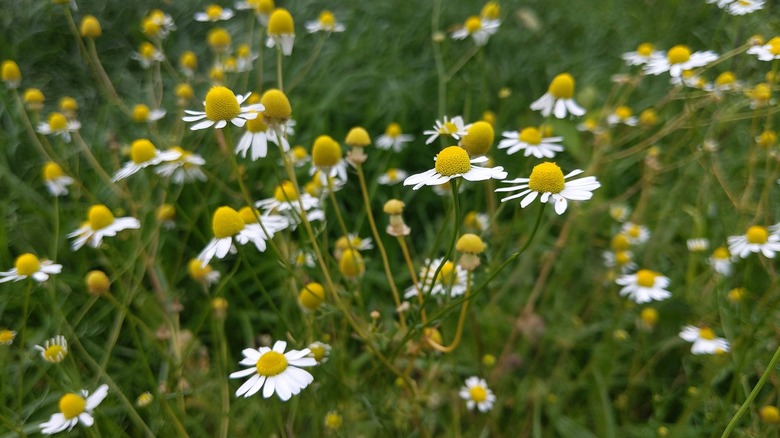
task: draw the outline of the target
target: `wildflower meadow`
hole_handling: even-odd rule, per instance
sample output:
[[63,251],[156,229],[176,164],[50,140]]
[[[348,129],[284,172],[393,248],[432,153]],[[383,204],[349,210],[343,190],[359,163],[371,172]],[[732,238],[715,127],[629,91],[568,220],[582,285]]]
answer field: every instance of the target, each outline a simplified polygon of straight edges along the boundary
[[0,215],[0,438],[48,435],[101,437],[366,437],[774,437],[780,435],[780,281],[776,260],[780,251],[780,153],[775,124],[780,66],[780,18],[776,2],[761,0],[634,0],[369,1],[223,0],[216,3],[184,1],[8,0],[0,5]]

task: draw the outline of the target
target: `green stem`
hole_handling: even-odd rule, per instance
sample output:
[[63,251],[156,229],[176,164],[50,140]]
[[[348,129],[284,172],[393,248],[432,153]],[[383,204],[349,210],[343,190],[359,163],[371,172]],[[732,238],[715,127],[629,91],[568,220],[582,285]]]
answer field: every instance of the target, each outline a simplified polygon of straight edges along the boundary
[[732,419],[731,419],[720,438],[724,438],[728,437],[740,419],[756,397],[768,379],[772,371],[774,371],[775,367],[780,356],[780,347],[778,347],[763,374],[758,382]]

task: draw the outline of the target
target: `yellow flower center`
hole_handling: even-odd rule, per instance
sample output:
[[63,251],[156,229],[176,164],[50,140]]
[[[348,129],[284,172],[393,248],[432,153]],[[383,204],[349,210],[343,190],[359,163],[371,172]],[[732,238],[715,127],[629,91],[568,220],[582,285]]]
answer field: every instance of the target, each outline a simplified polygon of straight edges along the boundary
[[315,166],[320,167],[331,167],[336,165],[341,160],[342,152],[339,143],[329,136],[325,135],[321,135],[316,138],[312,148],[312,159]]
[[84,412],[86,405],[86,400],[80,395],[73,393],[68,393],[61,397],[59,401],[59,408],[66,420],[69,420],[76,417],[80,414]]
[[68,353],[61,345],[53,344],[46,349],[42,354],[45,360],[49,362],[58,362]]
[[725,86],[733,84],[736,80],[735,75],[731,71],[727,71],[720,74],[715,80],[715,84],[719,86]]
[[768,45],[770,46],[769,50],[771,54],[776,55],[780,55],[780,37],[773,37],[773,38],[769,40]]
[[214,21],[218,20],[221,17],[223,10],[220,6],[211,4],[207,7],[206,11],[206,15],[207,15],[209,20]]
[[388,125],[385,132],[386,135],[392,138],[395,138],[401,135],[402,131],[401,126],[397,123],[393,122]]
[[763,132],[758,138],[756,143],[763,148],[767,148],[773,145],[777,142],[777,135],[774,131],[768,130]]
[[268,26],[268,34],[272,36],[290,35],[294,33],[294,24],[292,15],[286,9],[278,8],[271,13]]
[[657,310],[651,307],[646,307],[648,308],[643,309],[640,315],[642,322],[648,326],[653,326],[657,323],[659,316]]
[[132,142],[131,147],[131,158],[133,162],[139,164],[147,162],[151,160],[156,156],[157,152],[156,147],[147,139],[139,139]]
[[229,33],[223,28],[214,28],[208,32],[207,37],[207,42],[209,46],[213,49],[218,51],[227,49],[231,43],[231,38]]
[[686,46],[682,45],[677,45],[668,50],[667,57],[670,64],[678,64],[686,62],[690,59],[691,53],[690,49]]
[[765,227],[759,226],[752,226],[747,230],[746,236],[748,243],[753,244],[763,244],[767,242],[768,236],[768,231]]
[[637,47],[636,52],[641,56],[646,57],[650,57],[654,49],[654,45],[650,43],[642,43]]
[[41,103],[46,99],[42,92],[39,89],[31,88],[24,91],[23,99],[27,104]]
[[627,236],[621,233],[614,236],[611,243],[611,247],[615,252],[628,250],[630,246],[629,240]]
[[16,333],[16,332],[10,330],[4,329],[0,331],[0,344],[9,344],[15,339]]
[[494,131],[492,126],[488,123],[484,121],[479,121],[472,124],[467,133],[461,140],[460,145],[472,156],[477,156],[484,155],[491,147],[494,140]]
[[88,212],[88,224],[92,230],[99,230],[111,225],[114,221],[114,217],[110,210],[104,205],[92,205]]
[[458,278],[456,269],[456,265],[451,261],[446,261],[442,267],[437,278],[437,281],[447,287],[451,287],[458,283]]
[[260,102],[265,108],[263,112],[264,118],[270,123],[283,123],[290,119],[291,115],[291,105],[286,95],[281,91],[277,89],[268,89],[262,96]]
[[482,253],[485,249],[485,244],[481,238],[477,234],[467,233],[461,236],[456,243],[456,250],[463,253],[472,254],[478,254]]
[[297,200],[299,197],[294,185],[290,180],[282,182],[279,186],[277,186],[274,193],[274,197],[277,201],[282,202],[291,202]]
[[309,155],[308,154],[307,150],[303,147],[299,145],[292,148],[293,155],[296,160],[300,160],[305,158]]
[[651,126],[656,124],[658,120],[657,114],[654,110],[650,109],[646,109],[640,114],[639,119],[640,123],[645,126]]
[[478,31],[482,28],[482,24],[480,18],[476,16],[469,16],[465,22],[465,28],[469,34],[474,33]]
[[190,99],[194,97],[194,92],[192,88],[189,84],[182,83],[177,85],[175,89],[175,93],[178,98],[186,100]]
[[48,120],[49,127],[51,131],[57,132],[66,130],[68,125],[67,118],[62,114],[58,112],[54,112],[49,115]]
[[92,294],[101,294],[109,291],[110,285],[110,280],[107,275],[103,272],[98,270],[93,270],[88,273],[85,281],[88,292]]
[[299,292],[299,302],[305,309],[314,310],[320,307],[325,297],[324,287],[318,283],[313,282],[305,285]]
[[139,52],[142,58],[149,60],[153,58],[155,54],[156,50],[153,44],[152,44],[148,42],[145,42],[141,44],[139,48]]
[[358,126],[351,129],[348,133],[345,139],[345,143],[350,146],[355,147],[364,147],[369,146],[371,142],[370,137],[367,131],[363,127]]
[[321,26],[326,29],[332,30],[335,26],[335,22],[336,22],[334,14],[327,10],[325,10],[320,13],[319,18],[319,22]]
[[287,358],[281,353],[274,351],[269,351],[261,356],[257,361],[256,366],[258,374],[265,377],[270,377],[278,375],[285,371],[288,366]]
[[623,266],[630,262],[631,260],[630,254],[626,251],[620,251],[615,253],[615,263],[619,266]]
[[484,18],[494,20],[499,18],[500,14],[500,6],[497,2],[493,1],[488,1],[483,7],[480,12],[480,16]]
[[28,253],[18,256],[15,262],[15,267],[19,275],[25,276],[29,276],[38,271],[40,267],[40,261],[35,255]]
[[247,120],[246,125],[246,130],[252,133],[265,132],[268,130],[268,126],[264,123],[263,118],[258,115],[255,119]]
[[205,110],[207,118],[213,121],[230,120],[238,116],[241,110],[237,99],[234,93],[229,89],[223,86],[215,86],[210,89],[206,96],[205,103]]
[[10,60],[5,60],[2,64],[1,76],[3,81],[10,82],[18,82],[21,78],[21,72],[18,66],[15,62]]
[[451,146],[442,150],[436,157],[435,168],[436,172],[444,176],[460,175],[469,171],[471,167],[469,156],[466,150],[458,146]]
[[251,52],[250,46],[246,44],[242,44],[237,48],[236,52],[236,56],[239,58],[246,58],[250,56]]
[[[150,36],[154,36],[158,35],[161,29],[161,25],[157,22],[151,18],[147,18],[142,21],[142,31],[145,35]],[[82,26],[82,34],[84,34],[85,25],[83,21]]]
[[699,329],[699,336],[704,339],[708,340],[712,340],[716,337],[714,332],[713,331],[713,330],[708,327],[703,327]]
[[78,102],[74,98],[66,96],[60,99],[59,104],[60,109],[64,112],[74,112],[78,110]]
[[99,21],[95,17],[91,15],[85,15],[81,22],[80,32],[83,37],[90,38],[96,38],[101,36],[102,32],[101,26]]
[[44,165],[43,172],[43,177],[45,181],[52,181],[65,175],[62,169],[57,163],[52,162],[48,162]]
[[213,233],[217,239],[220,239],[233,236],[245,228],[245,223],[237,211],[227,206],[224,206],[217,209],[213,215],[212,224]]
[[480,386],[474,386],[469,389],[470,398],[474,401],[478,403],[484,402],[487,398],[487,391],[484,387]]
[[133,107],[132,116],[133,120],[137,122],[144,122],[148,120],[150,112],[149,106],[142,104],[138,104]]
[[210,265],[202,266],[202,262],[197,259],[192,259],[188,264],[188,272],[191,277],[197,281],[201,281],[205,280],[208,274],[212,272],[212,268]]
[[345,250],[339,263],[339,269],[342,275],[347,278],[353,278],[361,276],[365,271],[365,267],[363,259],[359,252],[356,250]]
[[248,206],[244,206],[237,212],[245,224],[257,223],[257,216],[259,216],[259,211]]
[[176,214],[176,210],[174,205],[165,203],[158,207],[156,214],[156,220],[163,222],[171,221],[175,218]]
[[537,128],[530,127],[523,128],[519,134],[519,141],[532,145],[537,145],[541,143],[542,137],[541,132]]
[[261,13],[268,15],[274,10],[275,5],[273,0],[256,0],[256,10]]
[[556,76],[551,83],[548,90],[553,97],[557,99],[569,99],[573,97],[575,83],[573,77],[567,73],[563,73]]
[[765,102],[769,100],[772,92],[770,87],[765,83],[756,84],[752,92],[752,97],[758,101]]
[[319,345],[315,345],[317,346],[310,346],[309,348],[311,353],[313,357],[318,363],[322,361],[325,357],[326,351],[324,347]]
[[714,251],[712,255],[713,258],[720,260],[726,260],[730,257],[730,253],[726,247],[719,247],[714,250]]
[[564,188],[565,184],[564,177],[561,168],[554,163],[550,162],[547,162],[536,165],[533,169],[529,178],[529,189],[542,193],[547,193],[547,192],[556,194],[561,192]]
[[655,279],[658,275],[654,272],[646,269],[642,269],[637,272],[636,277],[636,281],[639,286],[647,288],[652,288],[655,284]]
[[620,106],[615,109],[615,115],[621,120],[625,120],[632,116],[633,112],[632,111],[629,107],[625,106]]

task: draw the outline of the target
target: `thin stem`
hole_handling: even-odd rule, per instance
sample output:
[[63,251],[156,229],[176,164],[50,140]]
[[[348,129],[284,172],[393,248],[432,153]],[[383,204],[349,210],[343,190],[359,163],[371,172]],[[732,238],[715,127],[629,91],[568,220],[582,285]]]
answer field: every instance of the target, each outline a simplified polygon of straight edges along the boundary
[[427,315],[425,310],[422,306],[424,302],[424,298],[422,288],[420,284],[406,244],[404,236],[398,236],[397,239],[400,246],[410,274],[410,277],[417,291],[418,301],[421,307],[421,319],[423,324],[427,324]]
[[446,254],[435,270],[432,277],[429,277],[432,281],[427,293],[429,295],[434,287],[439,274],[447,261],[450,261],[459,233],[460,213],[458,192],[459,190],[459,179],[452,179],[450,183],[452,191],[454,216],[454,227],[451,241]]
[[283,59],[282,47],[279,43],[277,53],[277,83],[279,91],[283,91],[283,65],[282,67]]
[[720,438],[724,438],[728,437],[740,419],[756,397],[768,379],[770,374],[774,371],[775,367],[780,356],[780,347],[778,347],[757,384],[753,389],[732,419],[731,419]]
[[22,402],[24,393],[23,379],[24,375],[24,364],[25,360],[24,353],[25,352],[24,345],[30,301],[30,296],[34,281],[31,277],[27,279],[28,285],[26,289],[25,288],[22,316],[22,325],[19,332],[18,343],[21,347],[21,356],[19,365],[18,386],[17,411],[19,411],[22,406]]
[[433,348],[441,352],[448,353],[454,351],[460,342],[470,300],[472,270],[467,271],[467,286],[464,297],[460,315],[459,317],[455,336],[450,345],[445,347],[439,344],[429,337],[427,339],[428,344]]

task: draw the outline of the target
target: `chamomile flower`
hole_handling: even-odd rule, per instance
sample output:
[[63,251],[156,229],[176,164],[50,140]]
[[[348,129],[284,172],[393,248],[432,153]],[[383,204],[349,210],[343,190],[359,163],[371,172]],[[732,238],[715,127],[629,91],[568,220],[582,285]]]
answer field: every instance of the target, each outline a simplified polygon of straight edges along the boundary
[[[417,296],[419,287],[424,292],[430,291],[430,296],[447,296],[454,298],[463,295],[467,288],[468,272],[458,264],[451,261],[446,261],[442,258],[438,258],[431,262],[427,258],[419,276],[420,284],[409,287],[405,292],[404,297],[409,298]],[[433,277],[440,265],[441,269],[435,279]]]
[[319,341],[315,341],[308,346],[309,351],[310,349],[309,357],[313,358],[320,364],[327,362],[332,348],[329,344],[323,343]]
[[[251,159],[255,161],[260,158],[264,158],[267,154],[268,146],[268,140],[279,145],[279,140],[274,130],[269,128],[264,121],[263,117],[259,116],[254,119],[248,120],[245,126],[247,130],[242,136],[236,146],[235,151],[236,155],[240,155],[245,158],[247,154],[251,149]],[[284,151],[288,151],[290,147],[289,143],[285,137],[281,137],[281,145]]]
[[479,212],[475,211],[470,211],[464,216],[463,223],[464,227],[476,232],[483,233],[489,230],[490,222],[490,216],[486,213]]
[[199,111],[185,110],[186,116],[181,119],[186,122],[197,122],[189,129],[194,130],[206,129],[213,126],[217,129],[224,128],[230,121],[234,126],[243,127],[248,120],[252,120],[258,117],[259,113],[265,109],[262,104],[254,104],[243,107],[241,106],[251,94],[251,92],[244,95],[235,95],[233,91],[223,86],[214,86],[209,91],[204,102],[205,111]]
[[308,152],[304,147],[300,145],[296,145],[289,150],[286,154],[291,163],[296,167],[300,167],[306,164],[311,161],[311,157]]
[[161,119],[166,115],[166,111],[163,109],[150,109],[147,105],[143,104],[138,104],[133,107],[132,112],[132,118],[135,122],[140,123],[146,122],[147,123],[151,123],[157,121]]
[[18,332],[10,330],[6,329],[0,329],[0,345],[11,345],[13,342]]
[[303,267],[314,268],[316,265],[316,260],[314,254],[308,251],[301,249],[293,253],[290,261],[293,266],[299,267]]
[[285,56],[291,55],[293,48],[295,38],[294,23],[292,15],[285,8],[277,8],[270,15],[267,28],[268,37],[266,41],[266,47],[271,48],[278,46]]
[[403,133],[401,127],[398,123],[392,122],[387,126],[383,135],[381,135],[375,139],[376,146],[381,149],[392,149],[396,152],[400,152],[404,148],[405,144],[415,140],[413,135]]
[[194,14],[194,20],[201,22],[214,22],[228,20],[234,16],[234,12],[228,8],[223,8],[219,5],[211,4],[206,9],[204,12],[198,12]]
[[521,192],[501,199],[502,203],[522,196],[521,207],[525,208],[539,196],[541,203],[554,202],[555,210],[558,215],[562,214],[566,211],[569,199],[578,201],[591,199],[592,191],[600,187],[600,183],[592,176],[581,178],[567,182],[566,179],[580,174],[584,171],[577,169],[564,176],[559,166],[551,162],[545,162],[534,167],[529,178],[519,178],[502,182],[512,184],[521,183],[516,186],[497,188],[495,192],[503,192],[521,190]]
[[378,180],[379,184],[386,185],[393,185],[401,182],[408,176],[407,172],[401,169],[391,168],[379,176]]
[[482,8],[480,12],[480,19],[485,23],[500,25],[500,19],[501,9],[499,4],[495,1],[488,1]]
[[709,249],[709,240],[705,238],[694,238],[686,240],[686,244],[690,252],[701,252],[705,251]]
[[607,123],[611,125],[624,124],[628,126],[636,126],[638,122],[638,118],[633,115],[633,111],[627,106],[618,106],[607,118]]
[[180,158],[182,154],[178,150],[172,149],[165,151],[160,151],[147,139],[137,139],[131,143],[130,161],[126,162],[122,168],[118,170],[112,179],[115,182],[128,177],[147,167],[160,164],[160,163],[174,161]]
[[227,206],[217,208],[212,218],[212,229],[214,237],[201,252],[197,257],[202,266],[206,266],[213,257],[222,259],[230,252],[235,252],[234,242],[243,245],[252,242],[261,253],[266,250],[266,241],[272,239],[275,233],[287,228],[288,224],[287,218],[277,215],[259,215],[259,219],[262,223],[262,227],[257,223],[258,217],[249,209],[248,214],[242,209],[243,214]]
[[641,304],[653,301],[660,301],[671,297],[671,293],[665,289],[670,283],[669,278],[661,275],[660,273],[646,269],[642,269],[634,274],[623,275],[616,279],[617,284],[623,286],[620,292],[620,296],[627,296],[638,304]]
[[708,262],[717,273],[724,276],[730,276],[732,272],[732,264],[731,255],[727,247],[722,246],[715,249],[708,260]]
[[309,21],[304,24],[309,33],[322,32],[332,33],[333,32],[343,32],[346,28],[344,24],[337,22],[333,13],[327,10],[323,10],[316,21]]
[[17,257],[15,261],[14,268],[8,271],[0,272],[0,283],[23,280],[29,277],[39,283],[48,280],[49,275],[60,274],[62,269],[62,265],[53,262],[49,260],[41,260],[36,256],[30,253],[26,253]]
[[87,244],[95,249],[101,244],[103,237],[111,237],[116,235],[120,231],[128,229],[139,229],[141,225],[139,221],[132,217],[126,217],[116,218],[106,206],[101,204],[97,204],[90,207],[87,221],[80,227],[66,236],[74,239],[71,245],[72,250],[75,251]]
[[71,138],[70,133],[80,130],[80,123],[76,120],[68,120],[62,113],[54,112],[49,114],[47,122],[41,122],[37,127],[37,132],[44,135],[58,135],[66,142],[70,142]]
[[49,192],[53,196],[63,196],[69,194],[68,186],[74,183],[74,179],[66,175],[61,167],[56,162],[47,162],[44,166],[42,172],[44,183]]
[[427,130],[422,133],[429,136],[425,144],[430,144],[436,140],[440,136],[450,136],[456,140],[458,140],[467,134],[467,130],[471,125],[466,125],[462,117],[460,116],[456,116],[450,119],[445,115],[442,120],[435,120],[434,130]]
[[165,60],[165,56],[150,42],[143,42],[139,47],[139,51],[131,53],[131,58],[138,60],[143,68],[149,68],[154,62],[161,62]]
[[247,0],[245,1],[240,1],[235,4],[235,8],[239,10],[253,10],[258,20],[263,27],[267,27],[271,13],[273,12],[275,5],[273,0]]
[[721,8],[725,8],[726,7],[731,3],[735,1],[736,0],[706,0],[706,3],[711,4],[717,4],[717,7]]
[[158,9],[154,9],[146,16],[142,22],[142,30],[145,35],[151,38],[165,39],[170,32],[177,29],[171,16]]
[[108,393],[108,385],[103,384],[91,396],[88,391],[82,390],[78,393],[70,393],[63,395],[60,399],[58,404],[60,412],[53,414],[48,421],[40,424],[41,429],[41,433],[49,435],[72,429],[80,423],[85,427],[90,427],[95,423],[92,414],[95,408],[104,400]]
[[750,109],[755,109],[767,107],[775,104],[775,99],[772,99],[772,89],[770,85],[766,83],[759,83],[749,90],[745,90],[745,94],[751,99]]
[[251,51],[251,47],[247,44],[242,44],[237,48],[236,53],[236,65],[235,72],[243,72],[250,71],[253,67],[253,63],[259,56],[258,54]]
[[577,104],[573,98],[574,94],[575,82],[573,77],[568,73],[563,73],[554,77],[550,84],[546,93],[530,105],[530,110],[539,110],[544,118],[552,114],[559,119],[565,118],[569,114],[576,116],[581,116],[585,114],[585,110]]
[[537,158],[553,158],[556,153],[564,150],[563,146],[559,143],[563,141],[563,137],[544,137],[542,131],[535,127],[526,127],[519,131],[504,131],[502,134],[503,139],[498,143],[498,149],[507,149],[507,154],[511,155],[519,151],[523,150],[526,157],[532,155]]
[[[286,215],[290,221],[290,227],[294,229],[300,221],[300,217],[302,213],[306,213],[308,221],[320,220],[324,219],[324,212],[319,209],[320,201],[307,193],[299,194],[295,189],[294,184],[290,181],[283,181],[282,184],[276,187],[274,193],[274,197],[262,200],[256,202],[255,206],[268,212],[278,213]],[[301,204],[303,208],[301,212]]]
[[729,351],[730,346],[727,340],[716,336],[713,330],[708,327],[697,327],[690,325],[686,325],[679,334],[680,338],[688,342],[692,342],[691,353],[695,355],[708,354],[721,354]]
[[639,44],[635,51],[627,52],[622,55],[622,59],[630,66],[637,66],[646,64],[655,57],[663,56],[663,52],[654,50],[655,48],[653,44],[647,42]]
[[734,256],[745,259],[752,253],[760,253],[769,258],[774,258],[776,253],[780,250],[780,223],[770,227],[756,226],[751,226],[744,235],[728,237],[729,252]]
[[729,14],[738,16],[743,15],[749,14],[759,10],[763,9],[765,3],[764,0],[736,0],[731,2],[726,9]]
[[219,271],[215,271],[210,264],[203,265],[201,261],[196,258],[192,258],[188,263],[188,272],[191,278],[206,285],[214,284],[218,282],[221,275]]
[[337,261],[340,260],[344,252],[349,250],[366,251],[374,248],[372,238],[361,238],[356,234],[350,233],[346,236],[342,236],[335,241],[334,257]]
[[507,175],[502,166],[491,168],[477,166],[473,165],[487,162],[488,158],[483,156],[470,159],[466,150],[458,146],[451,146],[442,150],[435,158],[435,167],[427,171],[407,177],[404,181],[404,186],[413,185],[413,190],[417,190],[424,185],[434,186],[449,182],[454,178],[461,177],[469,181],[481,181],[489,179],[505,179]]
[[4,60],[0,68],[0,77],[9,89],[15,89],[19,87],[22,75],[21,76],[21,71],[18,65],[15,61],[11,60]]
[[179,153],[179,157],[174,160],[165,162],[159,165],[154,171],[159,175],[165,177],[170,177],[172,182],[176,184],[181,184],[198,180],[203,181],[207,181],[207,175],[199,168],[205,164],[205,160],[199,155],[185,150],[178,146],[174,146],[167,150]]
[[627,273],[635,270],[637,266],[633,259],[633,252],[626,250],[617,250],[613,251],[605,251],[603,254],[604,263],[607,268],[618,268],[623,273]]
[[687,46],[681,45],[676,45],[668,50],[665,55],[659,55],[650,60],[644,67],[645,74],[658,75],[667,72],[674,78],[679,78],[683,71],[695,69],[706,65],[718,59],[718,55],[714,51],[692,52]]
[[466,401],[467,408],[471,411],[476,407],[481,412],[487,412],[491,410],[496,400],[494,393],[489,389],[485,380],[474,376],[472,376],[465,380],[465,386],[460,389],[459,396]]
[[759,60],[767,62],[772,61],[776,59],[780,59],[780,37],[775,36],[765,44],[751,47],[747,50],[748,54],[756,55]]
[[648,241],[651,236],[651,233],[648,227],[634,223],[629,221],[624,223],[621,227],[621,233],[626,236],[630,245],[642,244]]
[[67,342],[64,336],[59,335],[44,342],[42,346],[37,345],[33,347],[40,352],[42,358],[46,361],[52,363],[58,363],[64,360],[68,353],[68,349]]
[[230,374],[229,378],[242,378],[252,376],[236,390],[236,396],[250,397],[262,389],[263,398],[270,398],[275,392],[282,401],[286,401],[313,382],[313,375],[299,367],[317,366],[317,360],[308,356],[311,351],[307,348],[300,350],[291,350],[285,353],[287,345],[286,341],[275,341],[273,348],[261,347],[257,350],[250,348],[244,349],[242,353],[244,357],[239,363],[249,368]]
[[460,28],[451,33],[452,38],[456,40],[462,40],[471,36],[477,46],[485,46],[490,36],[496,33],[500,24],[499,20],[485,20],[477,16],[470,16]]
[[735,75],[730,71],[726,71],[717,76],[714,82],[705,85],[704,90],[712,92],[717,96],[721,96],[725,92],[739,90],[742,86],[741,82],[737,80]]

